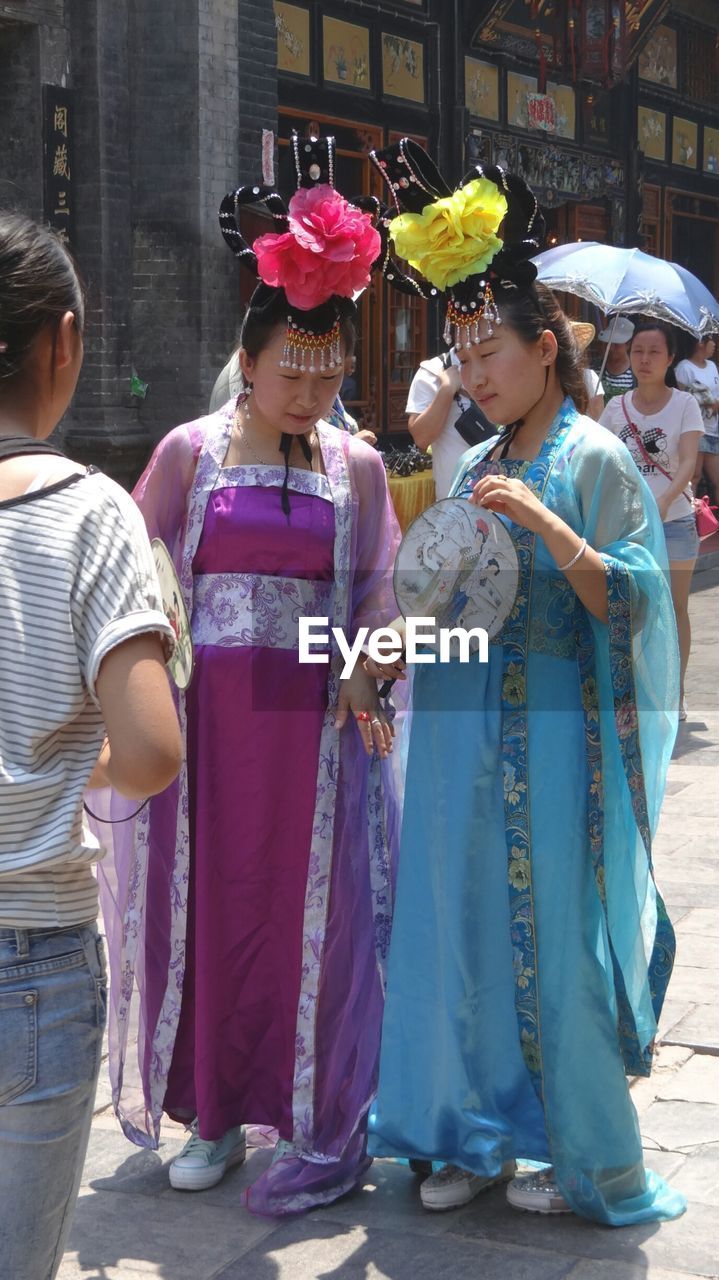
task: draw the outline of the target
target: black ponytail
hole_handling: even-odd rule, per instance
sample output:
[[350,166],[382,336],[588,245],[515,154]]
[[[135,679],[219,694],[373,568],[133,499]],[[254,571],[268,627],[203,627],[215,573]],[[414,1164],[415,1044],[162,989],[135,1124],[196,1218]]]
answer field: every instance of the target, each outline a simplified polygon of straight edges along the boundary
[[[4,386],[24,376],[35,338],[46,326],[54,326],[54,339],[63,314],[73,312],[78,332],[82,333],[84,321],[84,292],[77,269],[68,251],[55,234],[22,215],[11,213],[0,213],[0,395]],[[53,374],[55,356],[53,344]]]

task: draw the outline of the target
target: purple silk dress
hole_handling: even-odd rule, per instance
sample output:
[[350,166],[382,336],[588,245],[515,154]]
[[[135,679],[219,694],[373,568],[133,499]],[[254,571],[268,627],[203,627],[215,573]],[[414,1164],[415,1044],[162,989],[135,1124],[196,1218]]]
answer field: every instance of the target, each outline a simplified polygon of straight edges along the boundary
[[135,1143],[157,1146],[162,1111],[181,1119],[198,1115],[200,1136],[214,1140],[238,1123],[275,1127],[282,1140],[276,1158],[247,1194],[250,1208],[259,1213],[294,1213],[330,1201],[354,1186],[366,1166],[366,1122],[376,1083],[398,825],[393,766],[365,755],[355,723],[333,728],[341,665],[335,641],[328,644],[329,665],[301,665],[298,660],[298,618],[325,617],[352,637],[359,625],[382,626],[397,615],[390,577],[398,538],[381,459],[369,447],[320,423],[318,429],[326,475],[290,470],[290,523],[280,505],[281,468],[222,466],[232,429],[234,402],[217,414],[171,433],[158,447],[135,492],[150,534],[164,538],[174,556],[192,625],[195,653],[194,681],[177,702],[187,755],[179,778],[130,824],[111,828],[112,853],[100,875],[111,960],[110,1051],[114,1102],[124,1130]]
[[[267,645],[222,645],[221,625],[236,609],[232,599],[247,574],[332,583],[334,515],[328,487],[318,476],[319,495],[291,493],[291,524],[284,518],[276,487],[244,487],[240,468],[224,471],[209,500],[193,568],[196,595],[204,588],[205,620],[194,619],[194,630],[211,631],[213,608],[218,622],[216,642],[197,644],[195,674],[187,696],[187,750],[191,835],[191,849],[186,962],[181,1011],[164,1108],[175,1119],[198,1116],[201,1137],[218,1140],[230,1127],[246,1122],[275,1126],[287,1140],[292,1137],[292,1090],[304,903],[314,810],[319,741],[327,703],[327,675],[320,665],[299,665],[295,650],[273,647],[273,620],[269,609],[262,617],[267,629]],[[218,720],[203,713],[207,707],[228,709]]]

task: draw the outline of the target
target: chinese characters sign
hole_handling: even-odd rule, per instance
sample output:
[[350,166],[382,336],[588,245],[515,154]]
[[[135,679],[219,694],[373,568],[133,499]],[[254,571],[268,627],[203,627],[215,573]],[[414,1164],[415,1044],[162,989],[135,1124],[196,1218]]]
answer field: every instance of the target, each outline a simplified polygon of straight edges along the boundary
[[73,200],[72,99],[71,92],[58,86],[45,85],[43,91],[44,105],[45,177],[44,187],[45,221],[56,230],[65,243],[73,245],[74,204]]
[[529,127],[542,129],[549,133],[557,133],[557,116],[554,99],[548,95],[536,93],[527,93],[527,114]]

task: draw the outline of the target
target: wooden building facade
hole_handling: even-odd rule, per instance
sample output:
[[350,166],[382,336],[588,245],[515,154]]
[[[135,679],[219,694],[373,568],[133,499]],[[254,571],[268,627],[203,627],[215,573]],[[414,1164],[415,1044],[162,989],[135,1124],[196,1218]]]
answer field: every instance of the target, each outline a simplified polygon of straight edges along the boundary
[[[347,195],[375,182],[366,152],[406,134],[427,144],[451,182],[477,161],[500,163],[526,177],[544,208],[550,244],[582,239],[636,245],[685,263],[714,289],[719,289],[719,94],[719,4],[708,0],[561,0],[389,0],[371,5],[361,0],[273,0],[278,44],[278,131],[282,158],[290,131],[336,133],[340,154],[339,185]],[[404,429],[407,388],[415,367],[438,343],[437,317],[375,282],[363,303],[355,409],[368,425],[393,433]]]

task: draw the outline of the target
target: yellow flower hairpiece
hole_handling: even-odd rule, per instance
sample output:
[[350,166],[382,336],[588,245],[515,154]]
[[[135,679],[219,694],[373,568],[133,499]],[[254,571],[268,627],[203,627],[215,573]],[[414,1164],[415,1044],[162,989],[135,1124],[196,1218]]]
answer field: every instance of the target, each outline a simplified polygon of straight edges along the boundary
[[403,213],[391,221],[389,229],[397,253],[438,289],[444,290],[484,270],[502,247],[502,240],[496,235],[507,212],[507,199],[490,180],[480,177],[449,195],[427,205],[421,213]]

